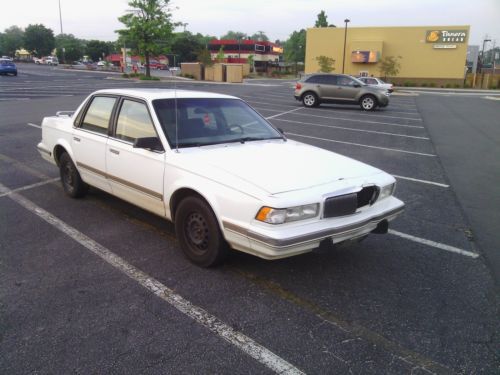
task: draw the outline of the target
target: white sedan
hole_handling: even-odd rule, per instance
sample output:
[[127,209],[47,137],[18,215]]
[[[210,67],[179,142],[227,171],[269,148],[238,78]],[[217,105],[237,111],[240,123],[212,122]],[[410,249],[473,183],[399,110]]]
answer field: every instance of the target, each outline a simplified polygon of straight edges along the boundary
[[311,251],[325,241],[331,244],[366,237],[370,232],[386,233],[389,222],[403,211],[405,204],[393,196],[396,179],[383,171],[341,155],[288,139],[278,130],[242,100],[232,96],[202,92],[152,89],[115,89],[93,92],[74,113],[61,112],[56,116],[43,118],[42,139],[38,146],[41,156],[59,167],[63,188],[68,195],[75,198],[84,196],[90,184],[174,222],[180,246],[190,260],[201,266],[210,266],[221,262],[232,248],[267,259],[283,258]]
[[391,94],[394,90],[393,84],[384,82],[382,79],[374,77],[358,77],[357,79],[368,85],[375,86],[386,89]]

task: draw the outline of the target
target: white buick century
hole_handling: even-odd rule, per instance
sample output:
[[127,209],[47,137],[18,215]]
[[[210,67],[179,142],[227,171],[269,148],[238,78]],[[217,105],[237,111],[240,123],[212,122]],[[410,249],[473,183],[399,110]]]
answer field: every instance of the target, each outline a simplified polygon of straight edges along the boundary
[[199,266],[212,266],[222,261],[231,248],[267,259],[283,258],[311,251],[323,241],[334,243],[363,238],[370,233],[387,233],[388,223],[403,211],[404,203],[394,197],[395,179],[383,171],[335,153],[290,140],[242,100],[231,96],[203,92],[151,89],[115,89],[93,92],[75,112],[58,112],[57,116],[44,118],[42,125],[42,141],[37,145],[41,156],[59,167],[62,185],[68,195],[75,198],[85,196],[89,186],[96,187],[174,222],[179,243],[186,256]]

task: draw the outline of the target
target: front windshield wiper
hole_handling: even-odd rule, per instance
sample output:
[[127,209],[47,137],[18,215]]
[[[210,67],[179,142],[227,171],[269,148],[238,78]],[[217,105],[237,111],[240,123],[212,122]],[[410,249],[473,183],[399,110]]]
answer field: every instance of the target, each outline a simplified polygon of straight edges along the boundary
[[241,142],[242,144],[246,142],[255,141],[267,140],[276,139],[283,139],[283,137],[275,136],[277,137],[253,137],[247,136],[249,137],[244,137],[228,141],[229,142]]
[[243,144],[246,142],[255,141],[267,140],[276,139],[283,139],[284,141],[284,138],[279,136],[273,137],[252,137],[248,136],[250,137],[237,138],[237,139],[218,141],[210,142],[181,142],[177,144],[177,147],[181,148],[188,147],[199,147],[212,145],[230,143],[234,143],[239,142]]

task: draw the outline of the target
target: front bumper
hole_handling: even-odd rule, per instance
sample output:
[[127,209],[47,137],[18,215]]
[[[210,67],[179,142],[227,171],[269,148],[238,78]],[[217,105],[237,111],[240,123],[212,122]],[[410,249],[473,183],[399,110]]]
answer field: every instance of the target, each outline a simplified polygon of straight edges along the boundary
[[333,244],[366,235],[376,229],[379,223],[385,220],[391,221],[404,211],[404,203],[396,198],[390,197],[353,215],[336,218],[318,220],[313,222],[293,225],[289,227],[252,225],[247,228],[227,221],[223,222],[225,237],[233,248],[267,259],[276,259],[288,257],[311,251],[319,246],[320,242],[325,239],[330,238]]

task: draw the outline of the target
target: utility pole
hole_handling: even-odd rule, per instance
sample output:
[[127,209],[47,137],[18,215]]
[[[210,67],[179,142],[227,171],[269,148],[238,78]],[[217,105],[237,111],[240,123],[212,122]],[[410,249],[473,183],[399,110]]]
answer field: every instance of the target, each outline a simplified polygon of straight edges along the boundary
[[344,20],[345,24],[344,41],[343,55],[342,70],[342,74],[344,74],[345,57],[346,45],[347,30],[347,26],[350,21],[349,19],[346,19]]

